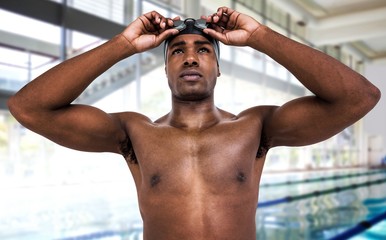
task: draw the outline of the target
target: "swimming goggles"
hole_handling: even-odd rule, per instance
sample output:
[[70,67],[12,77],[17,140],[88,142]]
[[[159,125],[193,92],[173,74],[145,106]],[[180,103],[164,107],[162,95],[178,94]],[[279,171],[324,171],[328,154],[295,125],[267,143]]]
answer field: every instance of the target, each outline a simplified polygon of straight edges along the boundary
[[177,20],[173,22],[174,28],[175,29],[180,30],[178,31],[183,31],[188,25],[190,26],[192,25],[199,30],[202,30],[208,27],[208,23],[203,19],[198,19],[188,18],[184,20]]
[[218,40],[215,39],[204,33],[203,30],[209,27],[210,29],[211,25],[205,21],[207,20],[202,19],[198,19],[188,18],[184,20],[177,20],[173,22],[173,28],[178,30],[180,32],[176,35],[174,35],[165,40],[164,49],[164,57],[166,62],[167,56],[166,54],[167,52],[168,43],[177,36],[179,35],[186,34],[196,34],[201,35],[208,39],[212,44],[214,47],[215,54],[217,59],[217,62],[220,58],[220,53],[219,44]]

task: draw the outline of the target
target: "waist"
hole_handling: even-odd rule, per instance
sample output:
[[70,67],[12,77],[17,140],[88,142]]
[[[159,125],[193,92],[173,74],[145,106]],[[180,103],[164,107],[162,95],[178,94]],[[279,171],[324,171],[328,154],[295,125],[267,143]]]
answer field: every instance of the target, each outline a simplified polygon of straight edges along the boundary
[[154,197],[152,198],[140,199],[139,203],[144,224],[144,234],[151,236],[156,233],[157,239],[163,239],[162,236],[166,239],[254,239],[255,235],[255,217],[257,201],[257,197],[252,198],[247,196],[194,196]]

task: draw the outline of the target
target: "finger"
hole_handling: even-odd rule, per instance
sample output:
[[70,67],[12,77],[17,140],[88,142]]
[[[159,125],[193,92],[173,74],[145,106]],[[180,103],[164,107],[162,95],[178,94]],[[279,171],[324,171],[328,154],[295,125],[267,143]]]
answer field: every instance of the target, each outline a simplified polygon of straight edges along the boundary
[[165,28],[168,24],[168,19],[166,18],[162,15],[155,11],[151,11],[153,12],[150,12],[150,20],[155,27],[155,28],[160,29],[165,29]]
[[[202,19],[206,20],[207,23],[213,23],[215,22],[213,18],[215,15],[216,17],[216,13],[211,14],[213,15],[207,15],[209,16],[202,15],[201,18]],[[218,20],[217,18],[216,20]]]
[[173,20],[169,18],[167,18],[166,21],[166,27],[169,28],[173,27]]
[[216,31],[216,32],[223,33],[224,29],[225,28],[217,24],[212,23],[210,28]]
[[167,21],[167,26],[169,27],[173,27],[174,25],[174,21],[177,21],[181,19],[180,16],[177,16],[172,19],[168,18]]
[[216,22],[217,25],[221,27],[226,28],[228,24],[229,18],[227,17],[223,17],[221,18],[216,15],[216,17],[218,20]]
[[152,11],[142,15],[139,18],[142,22],[146,31],[150,32],[157,31],[155,30],[159,29],[159,15],[156,11]]
[[165,40],[170,37],[179,33],[180,32],[176,29],[168,29],[164,31],[159,34],[156,38],[156,42],[157,46],[159,45]]
[[221,18],[217,15],[215,13],[212,17],[212,21],[215,23],[218,23],[220,19]]
[[217,23],[221,23],[222,26],[225,26],[227,21],[229,20],[229,16],[234,10],[227,7],[222,7],[218,8],[216,13],[215,13],[210,16],[207,17],[210,18],[212,22]]
[[203,30],[204,32],[205,33],[212,37],[213,38],[218,40],[223,43],[227,45],[229,44],[227,40],[226,35],[221,32],[222,31],[217,31],[213,29],[211,29],[207,28]]
[[232,9],[224,6],[225,7],[222,7],[218,8],[217,13],[217,14],[220,18],[222,15],[231,15],[235,10]]
[[238,17],[242,14],[230,8],[226,8],[226,11],[223,11],[220,19],[217,24],[226,29],[231,30],[229,29],[233,29],[236,27],[238,18]]
[[159,23],[159,19],[161,15],[157,12],[156,11],[152,11],[144,14],[143,15],[147,20],[151,22],[155,22]]
[[229,15],[224,12],[223,12],[221,16],[219,18],[219,22],[225,23],[229,21]]
[[207,16],[203,15],[202,16],[201,14],[200,19],[206,20],[206,22],[210,22],[210,20]]
[[151,12],[151,16],[152,22],[156,23],[154,24],[159,24],[161,22],[161,18],[162,18],[160,14],[158,12],[154,11]]
[[217,10],[216,14],[221,22],[226,22],[228,21],[230,16],[234,11],[234,10],[227,7],[221,7]]
[[224,11],[225,9],[226,11],[226,7],[221,7],[217,9],[216,15],[219,17],[221,17]]
[[166,22],[161,20],[160,24],[158,25],[162,28],[160,29],[165,29],[166,25]]

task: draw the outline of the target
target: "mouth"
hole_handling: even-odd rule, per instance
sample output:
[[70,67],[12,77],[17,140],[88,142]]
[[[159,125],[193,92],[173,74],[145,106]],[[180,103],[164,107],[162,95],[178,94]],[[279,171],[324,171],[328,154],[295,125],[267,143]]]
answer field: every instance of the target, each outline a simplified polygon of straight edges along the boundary
[[202,77],[202,76],[198,71],[192,70],[186,70],[188,71],[183,71],[180,76],[180,78],[181,78],[186,81],[196,81]]

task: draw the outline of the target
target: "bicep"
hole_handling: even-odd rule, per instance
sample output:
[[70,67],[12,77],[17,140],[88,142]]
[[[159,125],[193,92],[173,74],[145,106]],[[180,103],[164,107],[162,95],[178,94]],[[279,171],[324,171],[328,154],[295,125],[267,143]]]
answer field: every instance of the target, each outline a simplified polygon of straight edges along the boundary
[[71,106],[51,112],[45,116],[41,116],[41,126],[32,130],[63,146],[77,150],[95,152],[119,152],[119,143],[125,140],[126,136],[124,129],[117,115],[108,114],[99,109],[90,106],[78,105],[71,105]]
[[342,109],[333,104],[326,102],[315,96],[309,96],[296,99],[289,102],[280,107],[271,108],[264,121],[264,125],[263,130],[270,141],[272,147],[277,146],[302,146],[316,143],[324,140],[336,134],[352,123],[349,119],[345,119],[345,111],[349,111],[349,109]]

